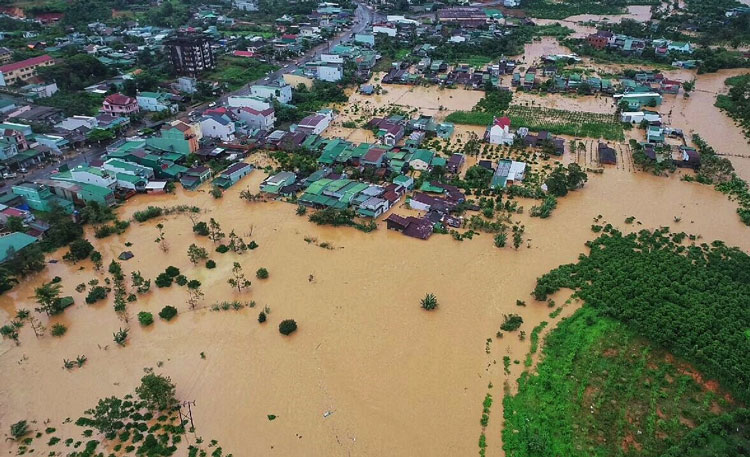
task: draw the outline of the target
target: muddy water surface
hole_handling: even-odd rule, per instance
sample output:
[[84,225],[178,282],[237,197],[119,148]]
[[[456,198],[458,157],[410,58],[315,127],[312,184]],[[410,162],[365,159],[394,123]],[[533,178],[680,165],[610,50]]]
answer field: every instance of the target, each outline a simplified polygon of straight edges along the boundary
[[[529,347],[511,334],[490,343],[490,355],[485,352],[486,339],[494,336],[505,313],[521,313],[527,334],[542,320],[548,320],[549,307],[528,297],[537,276],[560,264],[573,261],[592,234],[588,229],[597,214],[618,225],[631,214],[648,227],[674,224],[675,215],[683,220],[675,228],[750,249],[750,238],[734,212],[734,205],[709,187],[610,168],[601,176],[592,176],[586,188],[563,199],[551,219],[541,220],[518,216],[525,225],[530,247],[497,249],[487,234],[459,243],[444,235],[422,242],[385,229],[381,221],[378,231],[367,235],[351,229],[319,227],[294,214],[295,206],[281,202],[249,204],[237,198],[243,187],[256,191],[263,174],[256,172],[216,201],[202,191],[160,197],[138,196],[120,211],[125,218],[146,205],[194,204],[203,208],[202,218],[215,217],[224,227],[257,242],[260,248],[242,255],[212,253],[218,265],[214,271],[190,264],[185,253],[190,242],[213,248],[209,240],[193,236],[187,216],[172,216],[132,226],[123,236],[94,241],[107,263],[124,249],[132,250],[136,257],[122,264],[126,273],[137,269],[151,279],[170,264],[203,283],[206,305],[226,300],[256,301],[256,308],[239,311],[188,310],[184,288],[156,289],[128,306],[131,323],[122,322],[112,310],[112,301],[88,307],[74,285],[102,275],[87,265],[56,264],[0,298],[4,320],[19,308],[32,308],[33,286],[56,275],[63,277],[64,292],[76,297],[76,305],[57,319],[70,327],[65,337],[35,339],[29,328],[23,328],[19,347],[4,340],[0,357],[0,429],[23,418],[60,424],[66,417],[76,418],[102,396],[130,393],[147,366],[172,377],[180,399],[197,401],[193,411],[199,436],[219,440],[224,449],[238,455],[467,455],[476,452],[482,399],[492,381],[496,400],[487,431],[488,455],[501,455],[503,354],[521,361]],[[138,310],[156,312],[168,303],[179,308],[181,314],[169,324],[160,320],[144,331],[133,319]],[[236,293],[225,283],[233,261],[239,261],[253,284],[249,292]],[[420,309],[417,302],[427,291],[437,294],[441,307],[431,314]],[[300,329],[292,337],[283,337],[275,330],[280,319],[296,318]],[[88,356],[86,367],[68,372],[61,369],[62,360],[81,354]],[[164,223],[169,252],[161,253],[154,242],[157,222]],[[112,332],[129,325],[131,338],[124,349],[112,343]],[[270,306],[269,322],[261,325],[256,320],[260,307]],[[254,271],[261,266],[270,270],[269,280],[255,280]],[[305,236],[333,245],[331,250],[304,241]],[[513,365],[511,380],[518,376],[521,365]],[[520,297],[530,304],[524,308],[514,304]],[[273,423],[266,419],[267,413],[279,416]],[[711,208],[712,218],[705,217],[705,208]]]

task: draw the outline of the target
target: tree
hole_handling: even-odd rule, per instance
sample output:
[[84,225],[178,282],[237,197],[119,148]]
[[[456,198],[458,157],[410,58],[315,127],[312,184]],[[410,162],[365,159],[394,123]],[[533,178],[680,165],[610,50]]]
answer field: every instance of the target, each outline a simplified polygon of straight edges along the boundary
[[122,400],[113,396],[104,399],[100,399],[95,407],[86,411],[85,414],[92,417],[81,417],[76,421],[76,425],[92,427],[110,439],[114,438],[116,432],[125,426],[124,421],[127,420],[130,414],[130,408],[124,406]]
[[109,130],[98,128],[96,128],[89,133],[88,138],[89,141],[98,143],[99,144],[104,141],[109,141],[115,138],[115,136],[113,132]]
[[215,243],[225,237],[225,234],[221,230],[220,224],[213,218],[210,218],[209,223],[209,238]]
[[587,173],[576,163],[569,163],[567,169],[567,186],[569,190],[573,190],[583,186],[588,179]]
[[266,268],[262,267],[256,271],[256,277],[259,279],[267,279],[269,276],[268,270]]
[[279,325],[279,332],[284,335],[289,335],[297,330],[297,326],[296,322],[292,319],[288,319],[282,321]]
[[241,253],[247,250],[247,246],[241,238],[235,234],[234,230],[232,230],[229,235],[230,242],[228,246],[233,252],[237,253]]
[[523,241],[524,226],[514,226],[513,229],[513,245],[516,250],[519,248]]
[[503,232],[497,234],[494,238],[494,243],[496,247],[500,248],[505,247],[507,240],[507,234]]
[[143,326],[148,326],[152,324],[154,319],[152,313],[143,311],[140,311],[137,316],[139,323]]
[[429,311],[436,309],[438,306],[438,302],[434,294],[428,293],[420,302],[422,308]]
[[34,297],[39,305],[39,308],[35,308],[37,312],[44,312],[49,316],[60,312],[59,306],[60,298],[59,298],[62,287],[61,283],[46,283],[36,288]]
[[201,289],[201,282],[197,280],[190,280],[187,284],[188,292],[189,296],[188,303],[193,310],[198,302],[204,295]]
[[147,408],[153,411],[170,411],[177,406],[177,400],[175,394],[175,387],[170,378],[163,376],[150,373],[142,377],[140,386],[136,387],[136,392],[139,398],[144,401]]
[[197,246],[196,244],[191,244],[188,249],[187,254],[191,263],[195,265],[200,261],[208,259],[208,254],[205,248]]
[[196,223],[193,226],[193,232],[201,236],[208,236],[210,233],[208,225],[205,222],[201,221]]
[[10,430],[11,437],[15,440],[18,440],[29,432],[28,425],[26,420],[22,420],[11,425]]
[[251,282],[245,278],[244,272],[242,270],[242,266],[238,262],[234,262],[232,270],[232,278],[228,279],[228,284],[232,287],[238,289],[238,292],[241,292],[243,288],[251,287]]
[[263,311],[261,311],[258,316],[258,321],[259,323],[263,323],[267,320],[267,316],[265,312]]
[[24,232],[25,230],[23,219],[17,216],[9,216],[5,224],[5,229],[10,232]]
[[98,271],[102,269],[103,263],[102,254],[98,251],[93,251],[90,256],[90,260],[94,263],[94,269]]
[[177,309],[172,306],[168,305],[163,307],[161,311],[158,313],[159,317],[167,321],[169,321],[177,315],[178,313]]
[[77,239],[70,244],[69,251],[64,257],[64,259],[69,261],[76,262],[88,258],[94,250],[93,246],[88,240],[84,239]]
[[568,180],[564,172],[560,166],[549,175],[545,181],[547,188],[548,192],[555,196],[559,197],[564,196],[568,193]]

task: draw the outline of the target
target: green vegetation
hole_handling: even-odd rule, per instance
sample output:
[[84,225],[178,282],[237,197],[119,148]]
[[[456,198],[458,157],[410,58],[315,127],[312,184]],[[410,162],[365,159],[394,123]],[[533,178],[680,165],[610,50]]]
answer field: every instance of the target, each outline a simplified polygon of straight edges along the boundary
[[511,91],[507,90],[502,90],[495,88],[488,84],[485,88],[485,95],[475,106],[472,111],[491,113],[494,115],[498,115],[509,108],[513,96]]
[[686,233],[670,234],[667,227],[651,232],[644,229],[637,234],[624,235],[607,224],[598,239],[587,243],[591,253],[580,257],[578,263],[564,265],[539,278],[534,293],[536,300],[546,300],[547,296],[562,288],[574,289],[577,297],[606,317],[621,320],[637,333],[694,364],[707,376],[717,379],[743,401],[750,399],[750,360],[738,349],[748,343],[746,332],[750,325],[746,304],[750,298],[750,256],[736,248],[731,248],[716,240],[711,244],[685,246]]
[[56,337],[60,337],[64,335],[67,331],[67,327],[63,324],[60,323],[56,323],[52,325],[51,330],[51,335]]
[[[547,337],[537,374],[522,373],[517,396],[506,396],[504,401],[506,426],[503,432],[505,454],[512,457],[547,455],[583,456],[600,455],[624,455],[659,456],[689,434],[695,425],[712,418],[727,406],[720,392],[712,392],[697,374],[688,366],[674,361],[669,354],[643,341],[623,324],[601,316],[596,309],[586,306],[564,321]],[[709,453],[697,455],[723,455]]]
[[154,320],[152,313],[144,311],[140,311],[137,316],[139,323],[143,326],[148,326],[152,324]]
[[174,307],[166,304],[158,314],[160,318],[165,319],[163,320],[169,321],[177,315],[178,313],[177,309]]
[[516,314],[511,314],[509,315],[503,315],[504,320],[500,327],[504,331],[514,331],[518,329],[522,325],[523,321],[522,317]]
[[282,321],[279,325],[279,332],[284,335],[289,335],[297,330],[297,325],[295,321],[291,319],[287,319]]
[[267,269],[263,267],[260,267],[256,272],[256,277],[259,279],[266,279],[269,277],[269,273]]
[[365,223],[355,221],[355,214],[353,209],[343,209],[341,210],[330,207],[316,212],[309,216],[310,221],[318,225],[347,226],[353,227],[365,232],[370,232],[376,229],[376,224],[371,220]]
[[729,87],[729,91],[727,95],[717,95],[717,99],[715,105],[724,111],[740,125],[746,137],[750,140],[750,73],[742,75],[728,78],[725,81],[725,85]]
[[206,73],[203,78],[210,81],[217,81],[226,85],[229,90],[236,90],[248,83],[262,78],[268,73],[275,71],[277,67],[257,60],[240,57],[226,56],[221,56],[218,59],[216,68],[210,72]]
[[[584,0],[576,0],[564,2],[557,2],[546,0],[530,0],[523,4],[524,10],[528,16],[537,18],[552,19],[563,19],[570,16],[582,14],[607,15],[623,14],[626,11],[624,7],[631,3],[626,0],[608,1]],[[648,0],[642,0],[637,3],[648,3]]]
[[110,290],[104,287],[96,285],[91,288],[85,299],[87,304],[93,304],[100,300],[104,300],[107,296]]
[[420,302],[420,306],[424,309],[430,311],[435,310],[438,306],[438,302],[434,294],[428,293]]
[[748,183],[735,174],[733,166],[730,160],[718,155],[715,150],[711,147],[697,135],[693,135],[693,141],[701,155],[701,167],[697,174],[695,179],[699,182],[706,184],[714,184],[717,190],[727,195],[738,203],[737,212],[742,222],[746,225],[750,225],[750,191]]
[[[624,140],[623,126],[614,115],[581,112],[577,112],[532,106],[512,105],[501,114],[509,117],[513,126],[520,127],[527,127],[533,131],[548,131],[553,134],[576,136],[580,137],[603,138],[610,140]],[[447,116],[446,121],[458,124],[477,125],[489,125],[495,116],[502,113],[491,113],[476,111],[457,111]]]
[[134,219],[139,222],[144,222],[150,219],[162,216],[163,214],[163,209],[159,207],[148,206],[146,210],[140,211],[136,211],[133,215]]
[[588,179],[588,175],[581,168],[577,163],[571,163],[566,167],[560,165],[553,171],[549,175],[545,181],[549,193],[554,196],[561,197],[567,195],[568,192],[582,187]]

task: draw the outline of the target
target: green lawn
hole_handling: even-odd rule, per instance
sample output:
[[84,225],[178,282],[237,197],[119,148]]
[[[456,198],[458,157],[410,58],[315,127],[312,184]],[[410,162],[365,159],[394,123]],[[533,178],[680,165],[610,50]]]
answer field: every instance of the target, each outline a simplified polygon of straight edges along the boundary
[[254,81],[263,77],[268,73],[279,69],[275,66],[257,61],[259,60],[237,57],[223,56],[218,59],[217,67],[214,70],[203,75],[202,79],[217,81],[227,84],[230,90],[236,90],[249,82]]

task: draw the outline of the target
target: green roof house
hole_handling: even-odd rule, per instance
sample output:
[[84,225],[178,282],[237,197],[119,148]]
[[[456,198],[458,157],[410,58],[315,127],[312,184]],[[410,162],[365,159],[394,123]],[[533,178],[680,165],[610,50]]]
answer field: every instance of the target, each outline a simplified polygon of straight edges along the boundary
[[34,237],[21,232],[14,232],[12,233],[0,236],[0,263],[4,262],[14,254],[37,241],[38,240]]

